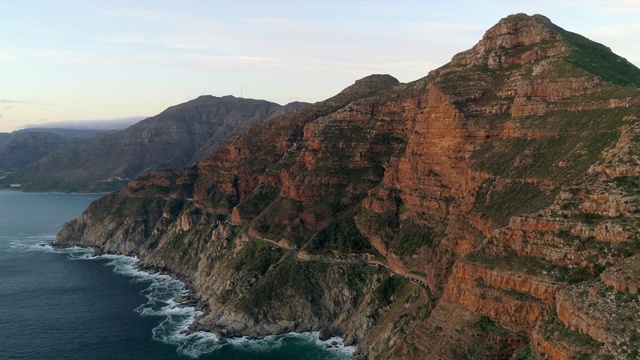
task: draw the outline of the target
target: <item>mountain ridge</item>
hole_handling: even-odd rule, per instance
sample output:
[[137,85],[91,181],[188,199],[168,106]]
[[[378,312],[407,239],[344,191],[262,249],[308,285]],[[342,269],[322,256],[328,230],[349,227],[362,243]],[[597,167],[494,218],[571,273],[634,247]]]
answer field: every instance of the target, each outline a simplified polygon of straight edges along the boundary
[[[412,83],[401,84],[388,75],[375,75],[360,80],[332,98],[252,127],[189,168],[151,172],[135,179],[124,189],[94,202],[82,216],[66,224],[54,241],[57,246],[86,245],[101,251],[139,256],[144,266],[169,272],[192,285],[205,314],[196,325],[224,336],[260,336],[291,331],[320,330],[322,334],[341,334],[348,344],[357,344],[356,358],[429,359],[486,358],[569,358],[575,356],[632,358],[636,339],[630,331],[615,332],[595,309],[583,318],[585,293],[606,311],[621,315],[609,323],[624,324],[636,305],[609,299],[634,297],[633,284],[626,284],[624,274],[635,271],[634,255],[640,252],[637,144],[634,139],[640,134],[640,92],[636,85],[620,85],[619,74],[640,74],[638,68],[588,68],[576,54],[590,48],[605,52],[600,44],[573,38],[543,16],[518,14],[507,17],[488,30],[476,46],[453,57],[451,62]],[[616,295],[603,284],[612,284],[623,293]],[[622,59],[607,53],[606,61]]]
[[7,173],[14,172],[40,159],[50,153],[58,150],[72,148],[87,142],[105,132],[97,130],[50,129],[34,129],[36,128],[15,131],[11,133],[3,133],[0,137],[0,171]]
[[170,107],[156,116],[145,119],[123,130],[110,132],[92,142],[50,154],[18,172],[7,177],[4,183],[20,183],[25,191],[108,191],[121,188],[132,178],[141,172],[155,168],[184,166],[204,156],[210,150],[219,146],[230,137],[235,135],[250,125],[258,123],[282,111],[291,111],[306,104],[300,103],[285,107],[263,100],[243,99],[230,96],[222,97],[202,96],[188,102]]

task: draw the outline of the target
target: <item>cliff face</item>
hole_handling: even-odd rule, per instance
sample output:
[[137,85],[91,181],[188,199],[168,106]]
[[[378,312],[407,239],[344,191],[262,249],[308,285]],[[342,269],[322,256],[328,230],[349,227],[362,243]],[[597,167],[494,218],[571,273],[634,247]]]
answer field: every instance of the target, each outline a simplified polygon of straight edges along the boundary
[[249,126],[261,123],[268,118],[302,107],[305,103],[292,103],[284,107],[264,100],[242,99],[229,96],[224,97],[202,96],[188,102],[171,107],[156,116],[148,118],[126,129],[112,132],[91,142],[52,153],[7,178],[6,182],[23,183],[23,189],[29,191],[108,191],[122,188],[131,179],[143,171],[159,168],[170,168],[185,166],[202,158],[213,149],[221,146],[230,138],[237,135]]
[[[189,281],[208,313],[198,324],[226,335],[263,335],[293,330],[320,329],[341,334],[358,345],[359,354],[373,358],[508,358],[529,353],[559,358],[582,352],[604,354],[613,351],[607,344],[622,338],[599,336],[601,323],[569,320],[576,311],[572,289],[595,279],[604,269],[637,252],[638,165],[636,143],[640,113],[639,70],[601,46],[560,28],[544,17],[519,14],[500,20],[474,48],[454,56],[451,62],[414,83],[400,84],[390,76],[372,74],[332,98],[252,127],[189,169],[156,171],[137,178],[121,191],[94,202],[82,216],[66,225],[54,242],[59,245],[83,244],[106,251],[138,255],[144,265],[167,270]],[[570,325],[578,335],[559,340],[551,330]],[[621,290],[632,291],[636,282],[613,280],[606,270],[602,280],[618,283]],[[601,74],[593,64],[613,59],[616,63]],[[576,341],[584,335],[594,343]]]

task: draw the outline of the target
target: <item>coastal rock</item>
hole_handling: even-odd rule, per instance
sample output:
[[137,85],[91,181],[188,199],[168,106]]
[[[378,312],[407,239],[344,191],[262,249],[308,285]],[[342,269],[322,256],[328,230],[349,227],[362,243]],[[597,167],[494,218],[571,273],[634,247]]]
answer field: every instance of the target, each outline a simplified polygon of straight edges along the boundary
[[[603,279],[632,292],[632,282],[619,280],[605,269],[638,252],[637,178],[621,169],[633,169],[635,151],[632,133],[640,113],[640,71],[602,46],[557,27],[544,17],[519,14],[502,19],[473,49],[454,56],[452,61],[419,80],[403,85],[389,75],[372,75],[355,82],[334,97],[252,127],[191,167],[142,174],[123,190],[94,202],[82,216],[64,226],[54,243],[63,246],[77,244],[140,257],[142,263],[180,277],[193,287],[206,314],[197,323],[223,336],[261,336],[292,331],[322,331],[323,337],[339,333],[347,344],[357,344],[356,357],[378,359],[509,358],[529,341],[534,353],[560,357],[578,354],[618,354],[609,331],[578,302],[604,269]],[[587,347],[555,336],[555,329],[588,336]],[[618,303],[616,295],[607,290],[597,304]],[[621,315],[633,307],[617,306],[608,307]],[[612,72],[597,71],[615,63]]]

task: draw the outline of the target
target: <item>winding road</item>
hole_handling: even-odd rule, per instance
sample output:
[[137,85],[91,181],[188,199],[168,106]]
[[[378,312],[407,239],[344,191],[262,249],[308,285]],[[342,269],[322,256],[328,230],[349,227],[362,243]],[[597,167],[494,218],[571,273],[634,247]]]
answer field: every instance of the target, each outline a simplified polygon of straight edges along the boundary
[[430,288],[425,279],[418,275],[404,273],[400,273],[391,268],[386,264],[380,261],[372,259],[372,254],[364,254],[342,253],[333,250],[334,257],[318,254],[310,254],[304,251],[299,251],[297,248],[284,246],[276,241],[262,237],[256,233],[251,227],[248,232],[249,237],[257,240],[266,242],[275,247],[290,252],[292,258],[296,261],[314,261],[332,264],[365,264],[384,269],[394,276],[402,277],[426,287],[430,293]]

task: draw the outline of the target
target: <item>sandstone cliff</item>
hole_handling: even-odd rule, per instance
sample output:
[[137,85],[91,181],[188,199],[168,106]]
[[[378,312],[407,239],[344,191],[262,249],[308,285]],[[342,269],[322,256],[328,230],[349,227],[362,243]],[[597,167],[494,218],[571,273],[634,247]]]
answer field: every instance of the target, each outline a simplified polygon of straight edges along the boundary
[[[613,335],[597,321],[572,320],[583,310],[574,299],[603,272],[638,251],[638,119],[640,115],[640,70],[599,44],[559,28],[543,16],[518,14],[500,20],[474,48],[454,56],[451,62],[414,82],[402,85],[388,75],[373,75],[360,80],[334,97],[253,127],[189,168],[152,172],[133,180],[128,187],[93,203],[82,216],[66,225],[54,242],[59,245],[79,244],[107,251],[140,256],[144,265],[164,269],[190,282],[207,312],[198,325],[228,335],[263,335],[292,330],[320,329],[337,333],[358,344],[358,357],[407,359],[547,357],[633,355],[609,345],[631,338],[634,332]],[[621,280],[605,271],[601,278],[624,291],[634,291],[635,279]],[[563,325],[572,336],[557,339]]]

